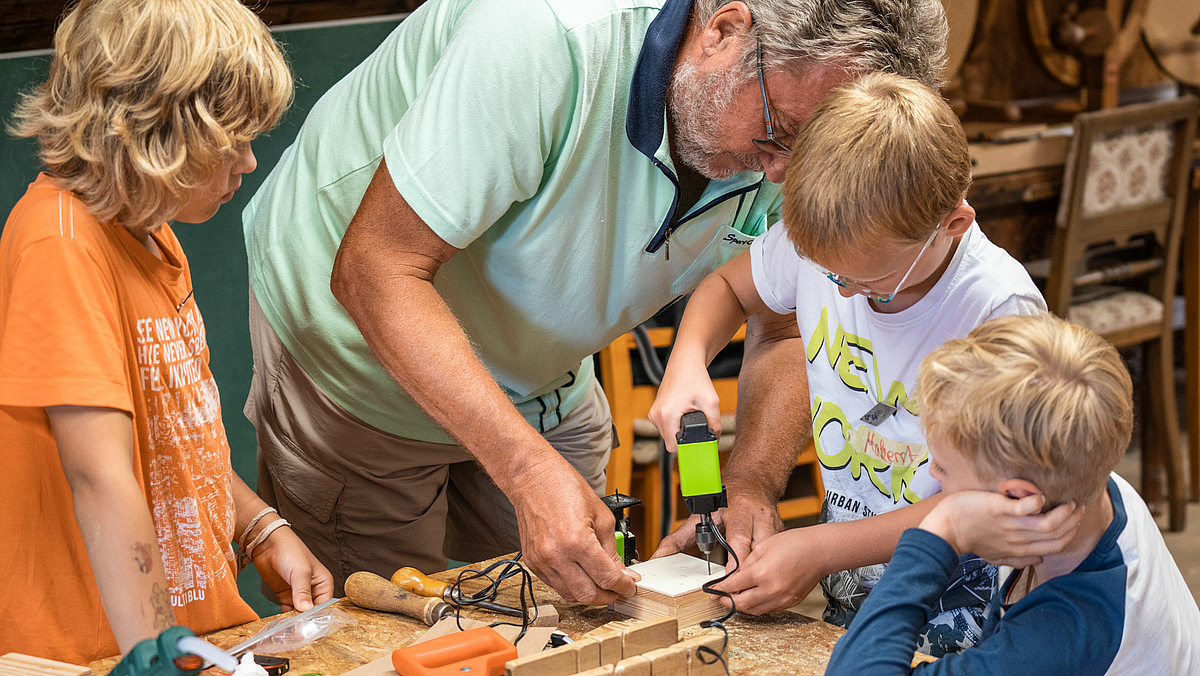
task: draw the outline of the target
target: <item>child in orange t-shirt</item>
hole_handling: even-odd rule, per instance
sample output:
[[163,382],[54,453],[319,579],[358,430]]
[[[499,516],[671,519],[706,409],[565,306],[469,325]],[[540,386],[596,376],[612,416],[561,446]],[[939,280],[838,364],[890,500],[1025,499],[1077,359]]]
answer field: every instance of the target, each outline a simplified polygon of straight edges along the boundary
[[332,596],[332,578],[294,533],[233,472],[201,316],[194,299],[187,260],[167,221],[204,222],[228,199],[257,164],[248,142],[276,124],[292,98],[292,74],[262,21],[236,0],[81,0],[58,27],[49,80],[19,103],[12,129],[17,135],[37,137],[48,172],[38,177],[13,209],[0,236],[0,477],[0,616],[10,620],[0,636],[0,654],[12,650],[80,663],[124,651],[178,622],[203,633],[257,619],[237,591],[234,537],[287,608],[305,609]]

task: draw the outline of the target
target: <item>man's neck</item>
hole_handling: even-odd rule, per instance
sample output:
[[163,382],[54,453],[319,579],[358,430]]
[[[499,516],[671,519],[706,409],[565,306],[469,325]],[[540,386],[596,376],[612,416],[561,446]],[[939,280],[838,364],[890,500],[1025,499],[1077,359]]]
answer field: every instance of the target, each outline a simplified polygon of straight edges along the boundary
[[1113,520],[1114,510],[1106,487],[1100,497],[1084,508],[1084,514],[1076,535],[1060,554],[1044,557],[1042,562],[1033,566],[1029,570],[1034,576],[1034,586],[1073,571],[1090,555]]

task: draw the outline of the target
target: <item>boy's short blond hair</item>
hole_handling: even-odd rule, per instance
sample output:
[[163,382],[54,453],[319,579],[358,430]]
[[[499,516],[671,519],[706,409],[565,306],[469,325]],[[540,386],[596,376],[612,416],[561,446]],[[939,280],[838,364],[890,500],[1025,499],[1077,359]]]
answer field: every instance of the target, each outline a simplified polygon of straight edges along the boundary
[[57,30],[48,80],[18,101],[10,131],[17,136],[38,138],[41,158],[60,186],[75,193],[99,220],[117,219],[133,232],[147,232],[174,215],[188,191],[203,182],[224,161],[234,156],[238,145],[275,126],[292,100],[294,80],[279,48],[262,21],[237,0],[80,0],[64,17]]
[[1117,350],[1093,332],[1048,314],[1031,317],[1009,316],[993,319],[975,328],[967,337],[949,341],[925,356],[918,379],[922,426],[930,439],[950,444],[972,463],[981,476],[993,480],[1016,478],[1028,480],[1045,492],[1048,503],[1074,502],[1087,505],[1105,489],[1107,477],[1125,453],[1130,440],[1133,416],[1131,378]]
[[783,214],[786,231],[798,251],[819,262],[838,261],[865,244],[923,242],[964,196],[972,178],[967,139],[955,114],[938,93],[919,82],[890,73],[872,73],[842,85],[827,95],[796,138],[783,189]]

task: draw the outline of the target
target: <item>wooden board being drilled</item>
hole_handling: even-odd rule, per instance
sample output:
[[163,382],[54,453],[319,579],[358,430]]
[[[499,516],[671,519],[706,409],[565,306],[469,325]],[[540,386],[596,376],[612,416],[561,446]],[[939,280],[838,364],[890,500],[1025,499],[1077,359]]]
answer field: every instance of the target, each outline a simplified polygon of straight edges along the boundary
[[635,618],[648,620],[665,617],[676,617],[680,628],[691,626],[706,620],[719,617],[726,612],[725,607],[701,589],[703,584],[724,574],[724,567],[717,565],[710,566],[704,560],[681,553],[640,563],[630,567],[642,576],[634,596],[621,598],[609,605],[611,609]]

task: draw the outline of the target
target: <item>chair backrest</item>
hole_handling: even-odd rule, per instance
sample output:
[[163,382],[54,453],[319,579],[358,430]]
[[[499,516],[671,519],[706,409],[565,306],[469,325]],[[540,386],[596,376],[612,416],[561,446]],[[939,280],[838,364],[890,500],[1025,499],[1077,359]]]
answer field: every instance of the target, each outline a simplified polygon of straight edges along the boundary
[[[1053,313],[1066,317],[1077,286],[1129,276],[1147,276],[1147,292],[1164,303],[1162,332],[1170,331],[1171,301],[1174,291],[1187,197],[1187,181],[1192,141],[1195,135],[1197,99],[1189,97],[1177,100],[1151,103],[1078,114],[1074,123],[1075,132],[1068,155],[1046,292],[1047,305]],[[1125,261],[1109,270],[1094,270],[1081,275],[1087,257],[1108,242],[1118,248],[1144,236],[1151,239],[1149,260]]]

